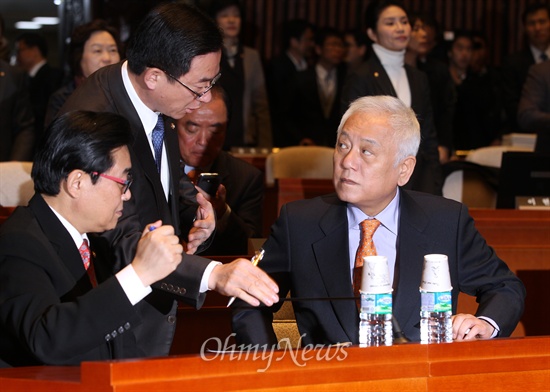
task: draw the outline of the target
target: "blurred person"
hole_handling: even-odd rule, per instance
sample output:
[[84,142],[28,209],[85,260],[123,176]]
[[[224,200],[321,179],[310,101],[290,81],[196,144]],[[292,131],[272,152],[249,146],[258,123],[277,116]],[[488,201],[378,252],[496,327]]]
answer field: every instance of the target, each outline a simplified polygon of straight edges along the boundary
[[209,248],[201,255],[243,255],[248,253],[248,239],[262,237],[262,208],[264,185],[264,176],[260,170],[222,150],[230,117],[227,108],[227,96],[221,86],[216,86],[211,90],[212,96],[211,101],[203,104],[200,108],[187,114],[177,121],[178,138],[183,170],[182,177],[192,173],[196,176],[200,173],[219,173],[220,185],[213,196],[198,188],[205,198],[211,202],[216,213],[216,234]]
[[422,138],[414,173],[407,186],[411,189],[440,195],[442,191],[442,174],[439,160],[438,143],[430,97],[430,87],[426,74],[405,63],[405,52],[411,36],[411,28],[406,11],[400,1],[384,0],[370,2],[365,13],[365,24],[367,28],[367,34],[373,43],[370,57],[358,70],[350,74],[343,89],[342,111],[345,111],[350,102],[359,97],[371,95],[391,95],[397,97],[414,110],[417,114],[421,123]]
[[240,3],[236,0],[218,0],[211,3],[210,13],[223,31],[223,47],[220,67],[222,75],[218,83],[225,88],[231,103],[232,119],[228,126],[227,134],[224,147],[227,151],[232,147],[242,146],[272,148],[272,137],[270,113],[264,74],[260,56],[258,51],[241,43],[239,37],[241,32],[242,22]]
[[272,118],[273,128],[273,135],[274,145],[279,146],[289,145],[291,142],[285,139],[285,128],[283,114],[285,104],[288,97],[287,92],[287,88],[298,72],[308,69],[310,60],[313,56],[315,47],[315,29],[313,25],[305,20],[301,19],[293,19],[286,22],[282,28],[283,34],[283,38],[284,52],[279,55],[272,58],[268,66],[267,73],[267,80]]
[[8,63],[10,63],[11,51],[10,44],[8,40],[4,35],[5,27],[5,22],[3,17],[1,13],[0,14],[0,60],[2,60]]
[[522,20],[526,41],[523,50],[512,54],[508,56],[504,59],[502,68],[503,74],[503,80],[502,85],[504,96],[504,102],[508,125],[508,132],[516,132],[520,130],[517,121],[517,117],[518,105],[523,85],[526,79],[528,71],[530,66],[546,61],[550,58],[550,5],[543,2],[537,1],[526,6],[522,16]]
[[523,131],[537,133],[537,138],[535,148],[535,152],[550,155],[550,61],[546,61],[539,64],[532,65],[529,70],[527,78],[524,84],[518,108],[518,123]]
[[358,68],[365,60],[367,57],[367,53],[369,45],[368,38],[364,32],[357,30],[350,30],[344,33],[345,46],[347,50],[345,60],[348,69],[347,72],[351,72]]
[[215,214],[211,204],[201,195],[197,194],[194,186],[189,180],[183,183],[183,196],[180,174],[180,161],[175,121],[212,99],[210,90],[219,77],[222,37],[219,27],[206,15],[194,7],[180,3],[166,3],[151,10],[136,29],[128,44],[126,61],[104,67],[89,76],[68,99],[59,113],[82,109],[112,112],[122,115],[129,121],[135,140],[130,147],[133,171],[133,196],[124,207],[124,212],[115,228],[104,235],[116,252],[115,272],[129,263],[133,258],[142,227],[160,219],[164,224],[173,226],[176,233],[185,244],[186,252],[176,271],[165,278],[168,282],[139,304],[145,320],[135,331],[137,343],[147,356],[168,355],[176,327],[177,298],[199,308],[203,305],[207,290],[215,290],[224,295],[240,297],[254,305],[277,301],[277,288],[262,271],[243,258],[230,263],[222,264],[194,255],[207,247],[215,229]]
[[[413,342],[420,341],[420,318],[421,296],[419,291],[425,255],[433,253],[448,255],[453,312],[452,331],[454,341],[476,340],[510,336],[519,321],[524,309],[525,289],[522,283],[496,254],[477,230],[465,205],[442,197],[403,189],[413,172],[421,136],[416,114],[398,99],[390,96],[366,96],[354,101],[344,115],[338,130],[338,140],[334,154],[334,186],[337,193],[289,203],[282,207],[279,217],[263,247],[266,253],[260,265],[279,285],[281,299],[290,293],[302,346],[320,344],[359,343],[359,316],[353,284],[356,255],[360,248],[362,224],[366,220],[377,220],[379,224],[372,237],[377,254],[387,256],[393,290],[393,317],[398,320],[404,334]],[[273,314],[283,305],[281,300],[276,306],[252,308],[237,300],[232,308],[233,316],[232,324],[238,344],[278,344],[272,326]],[[479,305],[475,314],[456,314],[459,291],[475,297]]]
[[0,60],[0,161],[31,161],[32,159],[35,141],[34,120],[34,116],[29,95],[29,78],[24,72],[14,67],[10,66],[7,62]]
[[77,27],[73,31],[70,41],[68,55],[72,78],[70,82],[52,94],[49,101],[45,121],[46,126],[51,122],[72,92],[89,76],[94,72],[107,65],[118,63],[120,60],[120,44],[117,30],[104,21],[98,19]]
[[30,76],[29,93],[35,119],[35,137],[37,144],[42,136],[44,128],[45,119],[49,98],[57,89],[61,87],[63,80],[63,71],[57,68],[52,66],[47,62],[48,50],[46,39],[40,34],[32,32],[28,32],[20,34],[16,39],[16,54],[17,64]]
[[474,50],[474,42],[472,33],[467,31],[457,31],[449,49],[449,70],[455,86],[456,96],[455,116],[453,122],[453,146],[455,150],[469,150],[500,143],[501,127],[501,96],[499,92],[493,75],[487,72],[480,74],[472,72],[471,67]]
[[411,14],[409,20],[412,27],[411,37],[405,55],[405,62],[409,65],[417,68],[426,73],[430,87],[430,96],[433,109],[434,123],[437,134],[438,143],[439,159],[441,164],[447,163],[451,157],[453,137],[452,134],[452,124],[456,99],[454,87],[449,71],[446,65],[433,57],[428,55],[433,48],[433,44],[429,38],[429,30],[435,31],[435,22],[428,16],[417,14]]
[[342,88],[345,81],[346,66],[343,62],[345,54],[343,35],[337,30],[330,28],[324,28],[317,32],[315,49],[317,56],[317,61],[314,67],[296,74],[288,85],[285,109],[281,112],[285,122],[283,139],[287,141],[288,145],[317,145],[333,147],[336,140],[336,131],[340,116],[340,105]]
[[111,252],[105,241],[93,234],[114,228],[127,200],[131,198],[132,170],[129,148],[133,137],[128,122],[116,114],[75,111],[58,118],[46,132],[44,142],[38,148],[32,170],[35,192],[27,207],[18,207],[0,229],[0,329],[2,336],[0,344],[0,367],[48,365],[78,365],[84,361],[139,357],[144,355],[135,344],[134,329],[143,321],[136,305],[151,293],[150,285],[168,275],[180,262],[183,249],[171,226],[162,226],[160,221],[152,222],[143,229],[133,261],[115,275],[111,271]]

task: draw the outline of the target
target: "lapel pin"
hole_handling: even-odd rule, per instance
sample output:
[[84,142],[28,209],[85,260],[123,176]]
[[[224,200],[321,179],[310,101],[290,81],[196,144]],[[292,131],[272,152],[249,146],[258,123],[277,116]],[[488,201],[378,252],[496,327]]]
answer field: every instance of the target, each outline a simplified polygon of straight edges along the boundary
[[379,77],[379,73],[378,72],[374,72],[374,77]]
[[172,121],[170,124],[170,126],[172,130],[175,129],[175,125]]

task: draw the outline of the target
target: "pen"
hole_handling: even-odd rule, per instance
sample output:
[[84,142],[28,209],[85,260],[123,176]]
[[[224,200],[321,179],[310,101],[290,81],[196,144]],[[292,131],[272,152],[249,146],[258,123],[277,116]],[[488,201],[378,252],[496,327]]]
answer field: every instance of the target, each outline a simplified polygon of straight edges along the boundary
[[[252,257],[251,262],[253,266],[257,266],[263,257],[265,253],[264,249],[260,249],[259,251],[256,251],[254,256]],[[235,301],[236,297],[231,297],[227,305],[227,307],[230,307],[233,302]]]

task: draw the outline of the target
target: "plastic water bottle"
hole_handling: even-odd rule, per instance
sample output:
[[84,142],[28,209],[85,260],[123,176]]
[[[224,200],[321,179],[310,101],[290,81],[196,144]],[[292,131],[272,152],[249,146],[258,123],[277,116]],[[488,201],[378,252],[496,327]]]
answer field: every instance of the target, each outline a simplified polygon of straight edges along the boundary
[[391,346],[393,342],[392,315],[392,293],[372,294],[361,293],[361,306],[359,330],[359,341],[360,347],[383,346]]
[[453,341],[452,336],[452,322],[451,318],[452,312],[452,299],[450,291],[440,292],[428,292],[420,290],[421,297],[420,326],[420,335],[422,344],[440,343],[450,343]]

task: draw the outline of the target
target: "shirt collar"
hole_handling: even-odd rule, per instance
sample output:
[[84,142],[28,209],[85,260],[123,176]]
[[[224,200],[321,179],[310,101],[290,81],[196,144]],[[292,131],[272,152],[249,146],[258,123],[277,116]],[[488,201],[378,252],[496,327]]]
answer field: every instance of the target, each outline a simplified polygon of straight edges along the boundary
[[34,78],[42,66],[46,64],[46,60],[42,60],[34,66],[33,66],[29,72],[29,76]]
[[86,233],[81,234],[73,225],[60,214],[52,207],[48,205],[52,211],[56,216],[68,232],[73,240],[77,248],[80,248],[84,239],[88,240],[88,237]]
[[399,208],[400,191],[398,187],[396,194],[392,200],[385,209],[375,216],[368,216],[357,207],[350,203],[347,205],[348,229],[358,229],[360,224],[363,220],[375,218],[380,221],[381,225],[383,226],[395,235],[397,235],[398,230]]
[[286,53],[289,58],[294,65],[297,71],[302,71],[307,69],[307,63],[305,59],[298,59],[294,57],[290,51],[287,51]]
[[124,61],[121,68],[122,77],[124,86],[137,113],[144,128],[146,134],[149,138],[158,120],[159,113],[153,111],[142,102],[137,93],[130,80],[127,65],[127,61]]
[[545,52],[547,56],[550,60],[550,46],[548,46],[544,52],[539,50],[539,49],[531,45],[529,46],[534,59],[535,59],[535,63],[539,63],[543,61],[540,59],[540,55]]

